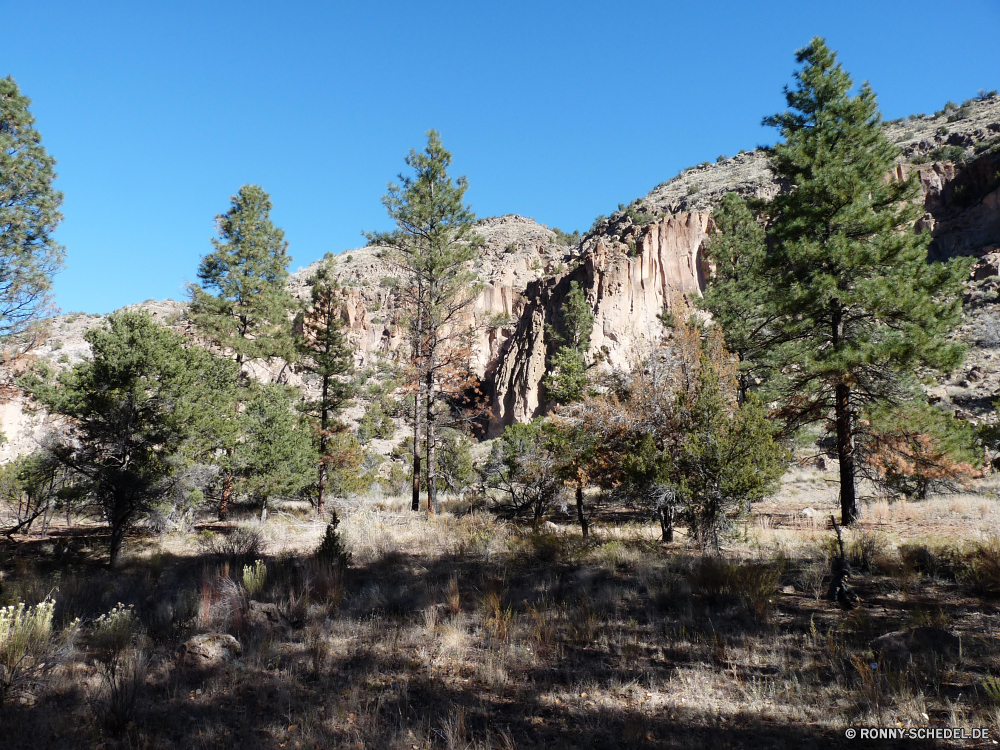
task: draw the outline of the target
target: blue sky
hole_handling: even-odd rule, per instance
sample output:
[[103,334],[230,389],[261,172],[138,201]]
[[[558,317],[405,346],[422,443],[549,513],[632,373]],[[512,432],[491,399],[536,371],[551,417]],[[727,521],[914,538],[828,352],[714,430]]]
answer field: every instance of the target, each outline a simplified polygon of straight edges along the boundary
[[999,0],[956,0],[945,7],[939,2],[649,2],[252,2],[33,2],[5,7],[0,75],[12,75],[29,98],[44,145],[56,159],[65,218],[56,235],[67,248],[67,267],[55,280],[56,303],[65,311],[106,312],[149,297],[181,299],[215,233],[214,220],[243,183],[260,183],[274,200],[273,221],[287,232],[294,271],[325,254],[363,245],[360,231],[392,228],[379,200],[411,148],[422,149],[427,129],[436,128],[454,155],[453,172],[469,178],[468,200],[479,217],[515,212],[566,230],[588,228],[594,217],[642,195],[686,166],[776,139],[760,118],[783,108],[782,86],[791,82],[795,49],[822,35],[857,81],[870,80],[886,118],[940,109],[949,98],[958,101],[1000,86],[996,36],[1000,23]]

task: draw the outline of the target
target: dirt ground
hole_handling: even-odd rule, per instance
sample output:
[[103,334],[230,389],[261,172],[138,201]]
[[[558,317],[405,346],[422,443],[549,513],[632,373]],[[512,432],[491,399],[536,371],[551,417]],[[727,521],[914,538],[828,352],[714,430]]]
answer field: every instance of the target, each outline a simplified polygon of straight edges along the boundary
[[[76,632],[45,668],[7,692],[0,747],[485,748],[864,747],[846,736],[848,728],[989,728],[1000,740],[1000,649],[995,639],[1000,603],[1000,510],[992,477],[963,494],[936,496],[921,502],[870,502],[844,540],[855,565],[850,582],[860,601],[850,610],[826,599],[834,537],[825,521],[838,510],[834,475],[809,468],[790,472],[777,498],[759,505],[718,556],[691,548],[682,533],[668,546],[638,509],[595,507],[593,534],[584,540],[567,512],[555,511],[539,533],[449,499],[438,517],[408,511],[405,499],[372,497],[337,505],[340,539],[353,556],[346,570],[315,560],[327,524],[303,507],[283,506],[262,526],[249,514],[224,525],[205,517],[185,528],[131,538],[122,571],[105,570],[99,526],[56,519],[47,537],[18,537],[0,542],[1,604],[55,600],[53,633]],[[180,665],[177,651],[192,635],[230,633],[241,643],[241,656],[209,670]],[[117,674],[111,674],[100,621],[119,601],[133,608]],[[872,646],[875,638],[916,629],[939,640],[929,646],[911,642],[904,662]],[[253,611],[271,603],[279,614],[275,623],[253,621]],[[224,546],[253,531],[260,542],[250,550]],[[954,740],[903,740],[901,746],[954,746]],[[263,581],[248,576],[258,558],[265,569]],[[993,745],[963,739],[958,746]]]

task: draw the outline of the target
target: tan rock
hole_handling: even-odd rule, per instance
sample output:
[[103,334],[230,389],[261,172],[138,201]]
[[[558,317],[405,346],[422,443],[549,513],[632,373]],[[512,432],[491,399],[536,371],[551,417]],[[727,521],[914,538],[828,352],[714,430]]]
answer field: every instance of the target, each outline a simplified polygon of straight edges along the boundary
[[214,669],[231,661],[242,654],[242,649],[240,644],[231,634],[211,633],[196,636],[190,639],[182,645],[178,653],[178,664],[183,667],[194,669]]

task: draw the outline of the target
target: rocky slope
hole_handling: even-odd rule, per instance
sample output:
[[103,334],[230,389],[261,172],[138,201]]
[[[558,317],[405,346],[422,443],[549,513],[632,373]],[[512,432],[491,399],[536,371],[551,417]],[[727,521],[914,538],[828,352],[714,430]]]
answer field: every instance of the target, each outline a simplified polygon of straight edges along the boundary
[[[748,197],[771,198],[784,188],[771,173],[766,152],[758,150],[692,167],[596,224],[579,245],[567,246],[545,226],[518,215],[481,220],[478,227],[487,244],[472,265],[484,285],[468,323],[476,328],[475,366],[492,404],[487,434],[494,435],[510,422],[528,420],[546,408],[541,382],[546,370],[546,327],[555,321],[573,281],[584,290],[596,317],[588,360],[624,368],[662,333],[657,317],[673,299],[698,295],[705,285],[704,244],[712,232],[711,209],[728,190]],[[928,116],[917,116],[885,124],[887,133],[901,148],[904,156],[897,168],[899,176],[918,170],[925,214],[920,224],[933,232],[932,258],[939,259],[961,255],[977,257],[967,297],[967,321],[961,333],[973,346],[966,368],[941,386],[935,397],[964,415],[982,413],[1000,393],[1000,307],[1000,250],[1000,98],[994,97]],[[374,364],[380,357],[396,357],[403,342],[396,322],[397,308],[393,279],[400,273],[371,247],[338,255],[335,274],[345,290],[344,316],[360,367]],[[100,317],[57,318],[51,339],[39,355],[65,367],[87,352],[81,333]],[[0,462],[27,448],[44,428],[39,417],[26,416],[19,402],[0,406],[3,430],[15,440],[0,450]],[[157,303],[149,305],[162,320],[185,330],[183,303]],[[315,264],[291,276],[288,286],[295,296],[305,299]],[[280,363],[260,368],[260,378],[280,377],[309,387]],[[360,418],[362,406],[347,416]]]

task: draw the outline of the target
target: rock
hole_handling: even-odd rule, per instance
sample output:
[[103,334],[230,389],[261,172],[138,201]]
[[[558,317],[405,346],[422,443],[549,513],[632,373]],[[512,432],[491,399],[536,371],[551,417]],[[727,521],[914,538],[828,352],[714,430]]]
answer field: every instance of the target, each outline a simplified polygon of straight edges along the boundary
[[961,643],[958,637],[940,628],[924,626],[888,633],[873,640],[870,645],[878,660],[895,669],[905,668],[914,661],[940,660],[955,661],[959,656],[961,649]]
[[250,600],[244,615],[247,626],[260,628],[270,633],[279,632],[288,632],[293,628],[293,624],[280,610],[276,604],[259,602],[254,600]]
[[178,653],[178,664],[182,667],[196,669],[214,669],[231,661],[242,654],[241,644],[230,634],[210,633],[196,636],[190,639],[182,645]]
[[945,386],[937,386],[926,390],[927,398],[929,404],[935,404],[943,401],[943,402],[947,403],[950,401],[948,393]]
[[982,368],[978,366],[974,366],[967,375],[967,379],[969,383],[974,383],[982,381],[984,376],[984,372]]

